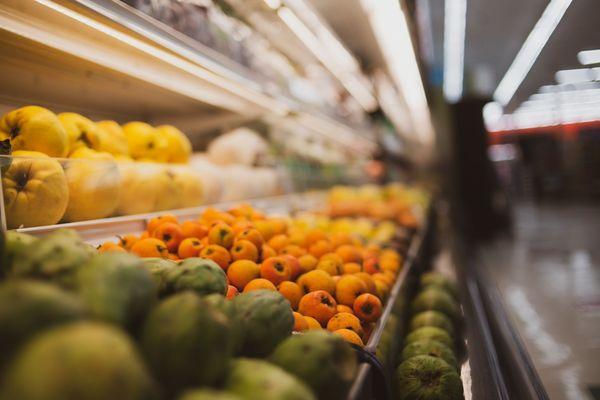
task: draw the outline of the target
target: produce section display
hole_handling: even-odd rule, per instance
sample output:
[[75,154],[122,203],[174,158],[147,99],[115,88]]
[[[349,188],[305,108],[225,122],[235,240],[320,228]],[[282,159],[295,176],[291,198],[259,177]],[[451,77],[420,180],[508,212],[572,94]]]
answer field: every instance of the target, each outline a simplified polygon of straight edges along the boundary
[[137,121],[120,125],[114,121],[94,122],[81,115],[71,112],[56,114],[49,110],[38,106],[27,106],[7,113],[0,120],[0,136],[4,150],[0,158],[6,226],[10,229],[52,225],[62,222],[75,222],[121,215],[143,214],[160,211],[198,206],[209,201],[222,201],[273,195],[280,192],[279,176],[272,169],[255,167],[258,160],[266,158],[267,144],[252,131],[239,129],[218,138],[210,145],[206,155],[192,153],[191,145],[187,137],[174,126],[164,125],[156,127]]
[[[163,291],[158,295],[166,295],[173,291],[172,286],[191,284],[199,291],[202,285],[222,284],[217,291],[231,298],[238,294],[263,289],[279,292],[288,300],[294,312],[296,332],[316,328],[325,328],[358,345],[365,343],[382,311],[383,304],[401,267],[402,257],[398,252],[368,239],[384,232],[386,225],[373,224],[370,231],[363,231],[364,236],[352,231],[352,221],[325,222],[322,217],[312,225],[308,216],[296,219],[269,218],[247,205],[241,205],[225,212],[212,208],[205,209],[197,220],[179,222],[174,215],[163,215],[149,220],[146,231],[139,235],[125,235],[117,242],[105,242],[99,248],[100,252],[130,252],[147,259],[170,259],[171,269],[166,260],[161,263],[166,266],[155,273]],[[198,257],[211,261],[221,269],[214,274],[222,279],[198,279],[198,284],[189,279],[197,272],[191,270],[185,273],[186,283],[178,283],[179,275],[174,272],[175,262],[181,263],[177,271],[185,270],[190,261]],[[344,230],[343,223],[349,223]],[[392,233],[387,239],[391,241]]]
[[171,398],[322,399],[345,398],[358,372],[357,355],[348,342],[362,347],[368,341],[402,265],[403,255],[389,246],[395,240],[387,221],[355,221],[362,227],[360,233],[352,231],[352,219],[336,220],[321,214],[306,214],[296,217],[272,217],[244,203],[225,211],[208,207],[194,220],[180,221],[171,214],[149,219],[144,233],[119,235],[118,241],[107,241],[96,248],[86,243],[72,230],[58,230],[39,238],[9,230],[3,243],[0,294],[0,337],[3,348],[0,363],[0,399],[66,398],[74,393],[79,398],[114,398],[131,399]]
[[395,373],[394,387],[397,399],[405,400],[428,399],[440,399],[459,400],[464,398],[460,370],[460,351],[464,348],[460,330],[462,325],[460,308],[457,301],[457,290],[454,282],[442,274],[435,272],[427,272],[420,276],[419,289],[410,306],[411,314],[408,330],[403,343],[404,347],[398,356],[399,364]]

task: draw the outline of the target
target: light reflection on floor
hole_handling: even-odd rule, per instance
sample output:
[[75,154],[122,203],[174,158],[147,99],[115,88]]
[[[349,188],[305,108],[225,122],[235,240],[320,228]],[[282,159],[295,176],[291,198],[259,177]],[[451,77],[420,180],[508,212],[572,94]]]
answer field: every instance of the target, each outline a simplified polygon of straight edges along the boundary
[[490,271],[502,294],[504,302],[527,349],[551,399],[591,399],[587,387],[600,384],[600,207],[581,205],[551,205],[538,206],[528,205],[519,207],[515,214],[515,235],[512,240],[504,239],[489,247],[485,252]]

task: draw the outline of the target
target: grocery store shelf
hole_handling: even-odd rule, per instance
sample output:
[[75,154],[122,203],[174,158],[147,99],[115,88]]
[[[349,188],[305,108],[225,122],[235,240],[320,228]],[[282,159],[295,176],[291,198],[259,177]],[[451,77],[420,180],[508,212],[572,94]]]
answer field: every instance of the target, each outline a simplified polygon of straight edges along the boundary
[[259,78],[235,63],[164,25],[111,0],[100,1],[80,0],[67,1],[39,0],[4,0],[0,6],[0,51],[3,55],[3,62],[0,66],[0,84],[3,88],[0,104],[1,111],[26,104],[37,104],[50,107],[56,111],[77,111],[93,118],[109,118],[121,121],[141,119],[162,123],[179,119],[186,120],[193,131],[188,133],[212,129],[222,121],[234,116],[233,120],[250,120],[272,115],[281,118],[292,112],[293,116],[309,114],[313,131],[330,131],[339,143],[360,143],[364,149],[370,142],[354,129],[321,113],[312,113],[302,106],[283,96],[276,97],[265,94]]
[[[17,231],[26,233],[36,236],[42,236],[59,229],[72,229],[78,232],[81,237],[90,244],[98,245],[108,240],[114,240],[116,235],[131,233],[139,233],[146,229],[146,223],[151,218],[168,213],[177,216],[181,221],[196,219],[205,208],[212,207],[225,210],[239,204],[240,200],[206,205],[198,207],[175,210],[167,210],[153,213],[109,218],[71,223],[66,223],[48,226],[25,228],[17,229]],[[272,215],[288,215],[296,211],[314,210],[320,208],[325,202],[327,191],[315,191],[245,200],[241,201]]]
[[[2,84],[10,84],[12,80],[19,81],[26,96],[34,97],[39,86],[44,88],[60,81],[64,86],[56,95],[66,91],[70,95],[79,94],[80,103],[101,109],[112,106],[96,98],[96,89],[102,90],[104,85],[115,85],[122,88],[114,92],[104,91],[116,98],[125,91],[141,100],[132,102],[153,113],[168,113],[173,111],[163,106],[176,98],[180,99],[172,107],[188,106],[189,112],[207,105],[239,113],[256,115],[269,110],[285,112],[277,103],[246,90],[240,85],[224,79],[207,70],[116,27],[48,0],[7,0],[0,7],[0,25],[2,32],[3,53],[14,62],[7,64],[13,68],[2,72]],[[62,72],[67,79],[64,83],[53,74],[47,75],[48,69]],[[68,85],[81,85],[81,77],[92,86],[80,88]],[[31,74],[37,72],[35,79],[31,81]],[[41,61],[40,69],[34,66]],[[167,98],[159,104],[165,94]]]
[[[406,285],[407,277],[413,269],[424,247],[427,236],[431,234],[431,219],[427,218],[421,228],[412,238],[409,249],[404,260],[402,269],[392,289],[388,298],[382,314],[369,340],[365,346],[365,351],[374,355],[380,343],[382,335],[394,308]],[[365,398],[366,390],[373,367],[367,363],[362,363],[356,378],[348,395],[348,399],[355,400]]]

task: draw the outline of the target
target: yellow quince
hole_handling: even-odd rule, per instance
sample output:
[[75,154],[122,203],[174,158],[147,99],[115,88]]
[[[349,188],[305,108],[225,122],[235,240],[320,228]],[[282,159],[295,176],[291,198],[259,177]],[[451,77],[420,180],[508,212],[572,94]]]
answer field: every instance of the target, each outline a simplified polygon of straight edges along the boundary
[[168,158],[168,144],[167,139],[158,134],[158,131],[147,123],[137,121],[128,123],[123,126],[123,132],[127,140],[131,157],[135,159],[149,159],[160,162],[166,162]]
[[49,110],[38,106],[26,106],[10,112],[4,115],[0,120],[0,140],[10,139],[13,151],[25,150],[36,151],[54,157],[66,157],[68,149],[68,139],[67,134],[56,115]]
[[186,135],[174,126],[168,125],[163,125],[156,128],[159,134],[160,135],[167,140],[167,154],[168,152],[167,162],[172,163],[187,163],[192,153],[192,147],[190,142]]
[[12,154],[14,158],[2,178],[3,192],[7,225],[8,229],[46,225],[52,225],[58,223],[65,212],[69,198],[69,190],[66,177],[61,164],[57,161],[40,152],[16,150]]
[[104,218],[113,214],[118,204],[121,181],[120,173],[116,161],[110,153],[96,151],[85,147],[81,147],[72,153],[65,169],[69,190],[69,202],[63,220],[67,222],[71,222]]
[[101,134],[100,137],[100,147],[96,150],[108,152],[115,156],[120,155],[125,156],[129,156],[129,146],[125,135],[121,126],[116,121],[105,120],[107,121],[102,121],[96,122],[96,125],[99,129]]
[[68,112],[58,114],[58,117],[66,132],[69,139],[69,155],[76,151],[80,148],[85,147],[93,149],[98,149],[100,142],[100,135],[99,130],[94,122],[83,116],[75,113]]

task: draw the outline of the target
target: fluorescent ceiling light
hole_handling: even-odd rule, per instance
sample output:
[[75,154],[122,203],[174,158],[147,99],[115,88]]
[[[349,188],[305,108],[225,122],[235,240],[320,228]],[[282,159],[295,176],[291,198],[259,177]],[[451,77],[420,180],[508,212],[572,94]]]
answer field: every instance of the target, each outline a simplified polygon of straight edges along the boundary
[[279,0],[264,0],[264,1],[268,7],[275,10],[279,9],[282,5],[281,1]]
[[286,0],[287,7],[280,7],[277,12],[282,20],[330,72],[335,76],[361,107],[367,111],[373,111],[377,106],[377,101],[372,92],[372,87],[367,79],[363,76],[357,61],[313,10],[302,0]]
[[551,0],[527,38],[504,76],[500,82],[493,95],[494,99],[504,106],[508,104],[523,81],[568,8],[573,0]]
[[592,50],[580,51],[577,55],[577,57],[579,61],[582,65],[587,65],[596,64],[600,63],[600,49],[596,50]]
[[368,16],[374,33],[387,65],[388,70],[394,82],[399,89],[404,99],[414,126],[414,133],[419,141],[425,144],[433,142],[434,134],[426,96],[406,18],[397,0],[362,0],[361,4]]
[[561,70],[555,73],[555,77],[556,81],[560,84],[570,84],[586,82],[594,81],[600,79],[600,67],[595,68],[585,68],[579,69]]
[[445,98],[451,103],[455,103],[462,97],[464,69],[464,57],[465,35],[467,5],[466,0],[445,0],[444,39],[444,72],[443,89]]

